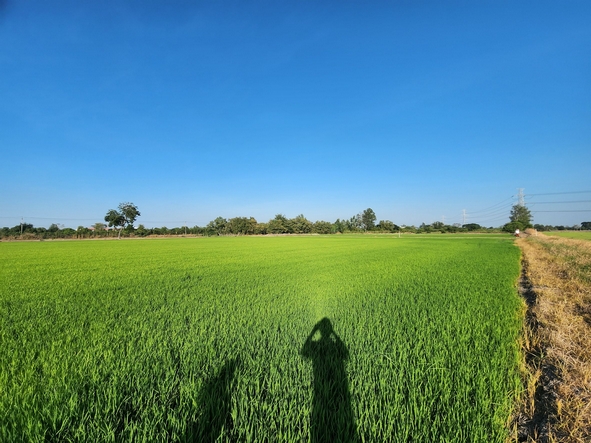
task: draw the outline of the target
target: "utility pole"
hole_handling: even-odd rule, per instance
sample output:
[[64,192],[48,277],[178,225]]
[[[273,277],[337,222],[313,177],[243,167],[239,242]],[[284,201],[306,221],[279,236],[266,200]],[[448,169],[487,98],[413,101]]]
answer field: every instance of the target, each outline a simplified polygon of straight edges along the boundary
[[462,213],[462,217],[463,223],[461,224],[465,225],[466,223],[466,211],[467,210],[463,209]]
[[20,233],[21,237],[23,233],[23,226],[24,222],[23,217],[21,217],[20,229]]

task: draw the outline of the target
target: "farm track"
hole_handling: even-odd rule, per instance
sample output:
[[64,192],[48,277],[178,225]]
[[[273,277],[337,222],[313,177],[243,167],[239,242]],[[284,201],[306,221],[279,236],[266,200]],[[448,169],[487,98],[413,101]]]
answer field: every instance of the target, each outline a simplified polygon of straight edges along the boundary
[[535,307],[538,296],[535,289],[528,276],[528,264],[526,259],[522,259],[522,272],[520,277],[518,290],[526,304],[524,333],[528,338],[524,343],[524,348],[526,370],[529,375],[529,381],[526,374],[526,383],[528,387],[527,396],[515,418],[515,426],[517,430],[517,441],[522,442],[534,441],[540,443],[551,442],[550,433],[550,428],[554,426],[557,420],[556,413],[556,404],[557,396],[556,387],[560,380],[560,375],[557,367],[544,359],[546,351],[545,345],[541,341],[531,339],[539,334],[540,323],[535,312]]
[[522,251],[522,272],[519,289],[527,305],[522,343],[522,348],[525,356],[524,381],[526,389],[514,421],[518,441],[537,442],[589,442],[591,438],[591,343],[588,313],[591,305],[591,294],[589,268],[591,261],[591,242],[546,237],[542,235],[519,239],[517,243]]

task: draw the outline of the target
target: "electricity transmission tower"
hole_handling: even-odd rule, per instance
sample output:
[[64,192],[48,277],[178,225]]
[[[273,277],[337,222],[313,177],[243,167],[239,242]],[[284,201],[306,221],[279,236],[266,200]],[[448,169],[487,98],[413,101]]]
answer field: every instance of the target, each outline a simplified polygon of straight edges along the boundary
[[518,205],[524,207],[525,205],[524,195],[523,192],[524,188],[518,188]]

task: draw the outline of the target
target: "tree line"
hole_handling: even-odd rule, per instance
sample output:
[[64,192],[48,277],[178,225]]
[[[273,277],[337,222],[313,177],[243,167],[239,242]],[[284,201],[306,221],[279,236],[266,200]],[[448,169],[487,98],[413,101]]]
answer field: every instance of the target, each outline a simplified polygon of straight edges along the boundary
[[516,205],[512,208],[509,222],[500,228],[487,228],[475,223],[449,225],[441,222],[423,223],[419,226],[400,226],[389,220],[381,220],[376,223],[377,218],[375,212],[369,208],[347,219],[338,219],[334,222],[322,221],[311,222],[302,214],[290,219],[280,213],[267,222],[259,222],[253,217],[236,217],[227,219],[221,216],[211,221],[205,226],[158,227],[146,228],[143,224],[133,227],[140,212],[133,203],[121,203],[118,208],[109,210],[104,218],[105,222],[98,222],[89,227],[80,226],[76,229],[53,224],[49,228],[35,227],[31,224],[22,223],[11,228],[5,227],[0,229],[0,238],[38,239],[131,237],[196,235],[197,236],[316,234],[337,234],[370,232],[385,233],[427,233],[492,232],[501,230],[512,233],[516,229],[524,230],[530,227],[543,231],[573,229],[591,229],[591,222],[583,222],[578,226],[557,226],[532,224],[531,214],[525,206]]

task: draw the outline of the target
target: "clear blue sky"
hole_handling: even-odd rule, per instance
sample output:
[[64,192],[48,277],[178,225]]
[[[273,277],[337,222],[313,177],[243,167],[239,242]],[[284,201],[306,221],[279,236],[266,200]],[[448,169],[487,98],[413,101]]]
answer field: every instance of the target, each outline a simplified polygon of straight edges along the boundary
[[138,205],[142,215],[137,221],[148,226],[204,225],[216,217],[252,216],[266,222],[279,212],[290,218],[302,213],[311,221],[345,219],[371,206],[379,219],[405,224],[461,222],[464,208],[468,221],[496,227],[508,221],[508,210],[522,187],[536,223],[573,225],[591,219],[591,193],[533,195],[591,190],[591,1],[401,1],[379,2],[343,1],[10,1],[0,0],[0,226],[15,226],[22,219],[39,227],[59,222],[72,227],[102,221],[106,211],[127,200]]

